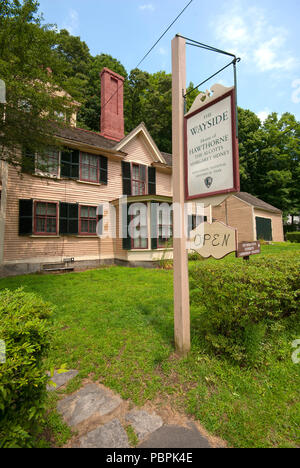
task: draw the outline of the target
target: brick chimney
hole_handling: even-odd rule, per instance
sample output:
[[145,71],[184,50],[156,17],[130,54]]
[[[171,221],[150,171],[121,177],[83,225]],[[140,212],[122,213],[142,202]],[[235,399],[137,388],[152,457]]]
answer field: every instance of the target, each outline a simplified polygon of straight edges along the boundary
[[118,141],[124,138],[124,124],[123,101],[123,96],[124,78],[116,73],[105,67],[100,74],[101,80],[101,135],[107,138]]

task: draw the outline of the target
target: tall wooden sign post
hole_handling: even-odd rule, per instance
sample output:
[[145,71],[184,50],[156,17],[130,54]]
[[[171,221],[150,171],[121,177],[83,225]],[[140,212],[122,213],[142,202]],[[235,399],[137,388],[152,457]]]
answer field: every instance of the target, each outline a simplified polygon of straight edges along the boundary
[[[211,87],[212,94],[208,92],[199,94],[188,113],[184,116],[184,105],[186,94],[186,38],[178,35],[172,40],[172,133],[173,155],[173,175],[174,231],[173,246],[174,264],[174,309],[175,343],[177,352],[186,356],[190,350],[190,318],[187,243],[185,224],[185,201],[200,199],[204,206],[218,206],[230,195],[239,191],[239,171],[238,144],[236,126],[237,121],[236,110],[236,73],[234,87],[230,88],[217,84]],[[205,257],[213,256],[218,259],[223,257],[229,253],[237,250],[237,235],[236,230],[221,223],[204,223],[204,235],[203,226],[196,227],[190,234],[190,238],[194,238],[194,249]],[[233,61],[221,70],[232,64],[236,67],[237,58],[233,55],[224,51],[206,46],[215,52],[223,53],[234,57]]]
[[177,36],[172,40],[172,134],[173,156],[173,203],[180,205],[181,211],[181,220],[175,218],[180,215],[175,209],[174,216],[174,222],[175,226],[180,226],[180,235],[175,235],[173,241],[174,289],[174,312],[175,344],[177,352],[183,355],[187,355],[190,350],[190,319],[189,296],[188,263],[186,244],[186,235],[184,227],[184,208],[185,198],[184,175],[184,135],[183,131],[184,125],[184,96],[186,92],[186,42],[184,38]]

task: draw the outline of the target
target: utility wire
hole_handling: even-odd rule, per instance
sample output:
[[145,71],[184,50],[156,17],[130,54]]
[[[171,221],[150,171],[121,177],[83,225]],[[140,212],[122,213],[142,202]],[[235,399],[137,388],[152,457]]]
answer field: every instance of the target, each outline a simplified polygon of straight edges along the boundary
[[144,56],[141,61],[140,61],[136,67],[136,68],[139,67],[139,66],[151,52],[160,41],[170,29],[180,17],[193,1],[194,0],[190,0],[190,1],[179,14],[169,26],[155,43],[150,49]]
[[[144,56],[135,68],[138,68],[141,64],[152,51],[161,40],[175,23],[182,15],[185,11],[190,5],[193,1],[194,0],[190,0],[189,2],[183,9],[163,33],[155,43]],[[117,87],[117,89],[105,103],[101,108],[101,112],[105,107],[118,92],[119,90],[123,85],[123,84]]]

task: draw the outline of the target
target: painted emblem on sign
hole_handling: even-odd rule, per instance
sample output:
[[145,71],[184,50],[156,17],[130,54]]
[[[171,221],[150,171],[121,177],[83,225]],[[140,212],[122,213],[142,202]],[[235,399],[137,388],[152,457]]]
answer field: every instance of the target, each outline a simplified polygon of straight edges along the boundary
[[212,184],[213,180],[213,178],[211,177],[207,177],[205,180],[205,186],[206,184],[207,188],[210,188]]

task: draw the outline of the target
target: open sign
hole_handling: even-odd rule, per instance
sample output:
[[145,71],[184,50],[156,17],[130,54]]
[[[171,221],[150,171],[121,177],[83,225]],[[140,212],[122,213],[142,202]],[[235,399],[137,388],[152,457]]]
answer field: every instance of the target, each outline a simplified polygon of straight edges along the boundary
[[228,254],[237,250],[237,238],[236,229],[226,225],[221,222],[214,222],[210,224],[206,222],[202,225],[197,226],[190,234],[190,249],[197,251],[202,257],[207,258],[211,257],[218,259],[225,257]]

